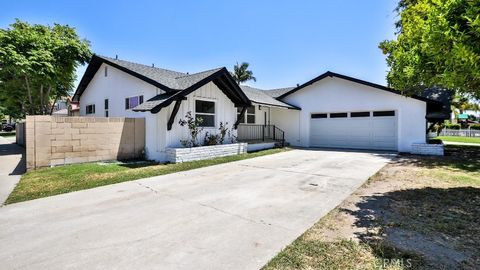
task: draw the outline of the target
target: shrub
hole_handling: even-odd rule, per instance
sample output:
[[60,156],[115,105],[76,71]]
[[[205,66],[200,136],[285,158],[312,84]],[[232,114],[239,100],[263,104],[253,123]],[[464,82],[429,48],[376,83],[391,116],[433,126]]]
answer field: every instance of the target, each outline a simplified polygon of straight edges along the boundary
[[189,132],[190,138],[186,140],[180,140],[180,143],[185,147],[193,147],[200,146],[198,143],[198,135],[203,131],[203,127],[199,127],[203,121],[203,119],[199,118],[195,118],[193,117],[191,112],[189,110],[185,116],[186,120],[181,119],[179,122],[180,125],[183,126],[187,125]]
[[480,124],[471,124],[470,127],[470,129],[475,130],[480,130]]
[[457,130],[461,129],[461,125],[459,124],[447,124],[446,123],[445,128],[449,129],[453,129]]
[[203,145],[207,146],[221,144],[220,141],[220,136],[216,134],[210,134],[207,132],[206,132],[204,140],[204,144]]

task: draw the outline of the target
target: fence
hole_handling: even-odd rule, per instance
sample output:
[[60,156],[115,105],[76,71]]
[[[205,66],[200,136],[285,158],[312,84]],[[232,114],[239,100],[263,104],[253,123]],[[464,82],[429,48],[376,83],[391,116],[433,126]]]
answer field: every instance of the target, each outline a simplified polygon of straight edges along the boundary
[[274,125],[266,125],[244,124],[240,124],[237,130],[238,140],[241,141],[271,141],[271,140],[280,142],[284,143],[284,131],[280,129]]
[[26,133],[25,126],[25,122],[21,122],[23,123],[16,123],[15,128],[16,126],[16,141],[17,145],[22,146],[24,147],[26,142],[25,139],[26,141],[25,131]]
[[145,120],[141,118],[72,117],[38,116],[27,116],[26,121],[26,155],[27,169],[32,169],[41,167],[105,160],[126,159],[141,158],[145,145]]
[[457,129],[459,130],[453,129],[444,129],[440,132],[440,136],[453,136],[472,137],[480,137],[480,130],[468,129]]

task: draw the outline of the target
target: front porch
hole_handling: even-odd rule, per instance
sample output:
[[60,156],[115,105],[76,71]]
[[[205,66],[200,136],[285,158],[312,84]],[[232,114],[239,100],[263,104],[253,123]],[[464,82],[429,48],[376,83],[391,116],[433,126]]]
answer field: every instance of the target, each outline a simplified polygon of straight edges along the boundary
[[[237,138],[239,142],[247,142],[250,149],[261,147],[257,150],[276,147],[285,147],[285,132],[276,126],[274,125],[243,124],[239,124],[237,131]],[[253,145],[259,145],[256,147]]]

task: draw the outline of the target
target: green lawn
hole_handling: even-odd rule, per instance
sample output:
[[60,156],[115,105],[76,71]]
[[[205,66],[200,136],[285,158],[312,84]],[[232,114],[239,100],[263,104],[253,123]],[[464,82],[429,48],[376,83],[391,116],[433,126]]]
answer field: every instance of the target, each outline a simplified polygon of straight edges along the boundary
[[288,151],[290,149],[273,149],[239,155],[218,158],[214,159],[197,161],[174,164],[161,164],[149,162],[113,163],[109,164],[105,163],[87,163],[61,166],[50,168],[44,168],[28,172],[23,175],[19,183],[7,199],[6,204],[14,203],[44,197],[75,191],[97,187],[116,183],[189,170],[219,164],[251,158]]
[[480,138],[469,137],[451,136],[440,136],[435,138],[435,139],[439,139],[443,141],[449,142],[453,142],[470,143],[476,143],[480,145]]

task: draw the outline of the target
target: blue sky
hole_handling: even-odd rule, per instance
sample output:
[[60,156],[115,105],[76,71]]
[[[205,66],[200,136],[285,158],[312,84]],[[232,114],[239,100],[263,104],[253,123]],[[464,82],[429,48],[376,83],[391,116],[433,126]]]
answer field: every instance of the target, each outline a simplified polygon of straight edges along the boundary
[[[178,1],[52,1],[48,0],[36,1],[3,1],[0,11],[0,27],[5,28],[17,18],[32,23],[51,24],[55,23],[67,24],[76,28],[81,36],[89,40],[95,53],[113,57],[117,54],[123,59],[190,73],[221,66],[231,69],[235,62],[248,61],[258,82],[248,84],[265,89],[290,86],[304,82],[328,70],[386,85],[385,78],[387,68],[384,56],[378,48],[379,41],[394,38],[394,23],[396,16],[393,11],[397,2],[392,0],[280,1],[255,1],[251,0],[233,1],[226,0]],[[77,71],[80,77],[83,73],[84,67]]]

